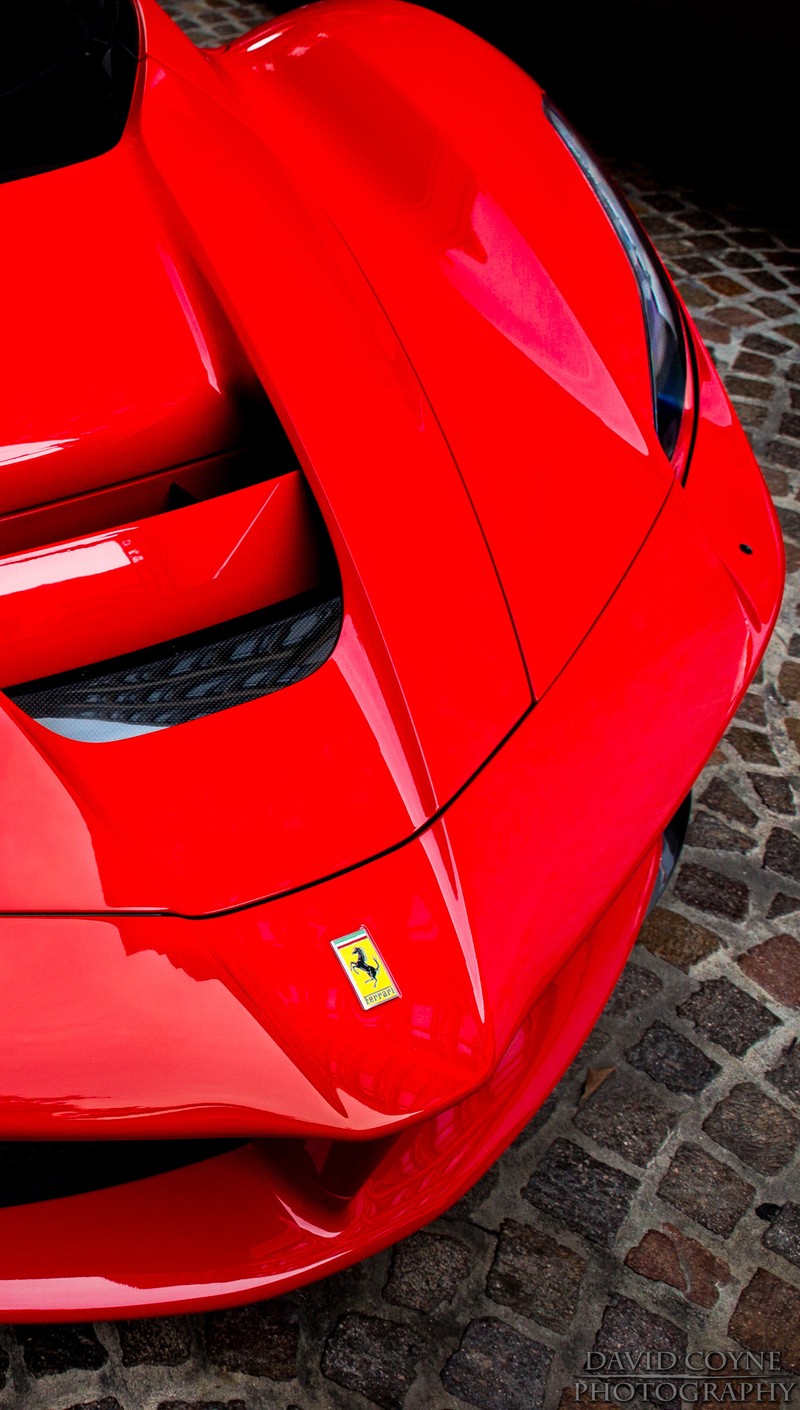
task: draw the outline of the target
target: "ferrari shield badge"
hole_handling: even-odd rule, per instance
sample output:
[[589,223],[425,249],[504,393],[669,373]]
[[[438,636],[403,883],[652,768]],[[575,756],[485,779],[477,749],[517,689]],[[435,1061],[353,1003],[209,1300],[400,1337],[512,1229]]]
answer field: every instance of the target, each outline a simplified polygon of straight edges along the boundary
[[365,929],[360,929],[331,943],[363,1008],[370,1009],[400,996],[400,992],[376,946]]

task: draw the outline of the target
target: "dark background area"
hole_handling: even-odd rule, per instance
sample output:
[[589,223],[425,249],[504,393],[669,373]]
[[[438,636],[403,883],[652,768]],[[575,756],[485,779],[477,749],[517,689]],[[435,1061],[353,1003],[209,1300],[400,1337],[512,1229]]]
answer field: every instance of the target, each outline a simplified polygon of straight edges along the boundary
[[[798,92],[800,88],[800,3],[796,0],[551,0],[547,4],[524,0],[425,0],[425,4],[480,34],[531,73],[601,154],[613,153],[617,163],[645,162],[650,172],[668,184],[696,185],[707,199],[752,209],[762,221],[798,226]],[[281,12],[292,8],[296,0],[280,0],[271,7]]]
[[795,220],[797,205],[798,88],[800,81],[800,5],[782,0],[577,0],[514,4],[506,0],[435,0],[433,7],[475,30],[529,71],[597,147],[625,161],[643,160],[666,179],[698,184],[722,201],[757,205],[763,215]]
[[[616,163],[642,162],[666,184],[698,185],[708,199],[754,207],[763,221],[797,224],[798,87],[800,83],[800,0],[539,0],[424,0],[429,5],[479,33],[531,73],[601,154],[613,153]],[[0,132],[13,133],[14,161],[5,178],[59,164],[65,154],[87,156],[114,143],[126,115],[130,88],[131,11],[118,0],[14,0],[3,15],[0,51]],[[265,9],[289,10],[297,0],[265,0]],[[224,0],[212,0],[214,9],[224,9]]]

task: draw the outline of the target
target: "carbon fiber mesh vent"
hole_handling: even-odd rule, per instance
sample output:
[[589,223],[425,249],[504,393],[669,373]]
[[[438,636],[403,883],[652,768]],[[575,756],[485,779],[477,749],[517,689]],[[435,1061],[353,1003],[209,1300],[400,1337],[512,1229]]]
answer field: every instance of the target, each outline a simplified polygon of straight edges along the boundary
[[134,653],[51,677],[6,688],[5,693],[23,711],[58,734],[90,742],[102,742],[174,726],[262,697],[302,680],[321,666],[334,648],[341,627],[342,601],[339,592],[307,595],[251,615]]
[[221,1155],[244,1143],[236,1140],[188,1139],[183,1140],[111,1141],[69,1141],[55,1142],[21,1141],[0,1142],[0,1209],[94,1191],[163,1173]]

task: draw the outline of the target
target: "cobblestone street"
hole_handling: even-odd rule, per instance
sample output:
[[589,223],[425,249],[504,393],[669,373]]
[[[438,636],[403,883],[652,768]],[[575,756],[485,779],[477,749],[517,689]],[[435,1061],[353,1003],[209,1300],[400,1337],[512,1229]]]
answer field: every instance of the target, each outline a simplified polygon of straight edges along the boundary
[[[596,1031],[543,1110],[469,1195],[424,1232],[350,1270],[283,1299],[205,1316],[111,1324],[5,1328],[0,1331],[0,1406],[26,1410],[371,1410],[375,1406],[408,1410],[555,1410],[573,1403],[572,1385],[590,1349],[770,1349],[800,1382],[800,836],[796,799],[800,788],[800,235],[758,226],[751,212],[706,207],[700,194],[661,187],[647,172],[611,164],[669,266],[713,354],[764,471],[784,528],[789,575],[780,620],[757,681],[696,787],[688,844],[675,881],[649,920]],[[166,7],[198,42],[219,43],[264,18],[263,7],[220,0],[174,0]]]

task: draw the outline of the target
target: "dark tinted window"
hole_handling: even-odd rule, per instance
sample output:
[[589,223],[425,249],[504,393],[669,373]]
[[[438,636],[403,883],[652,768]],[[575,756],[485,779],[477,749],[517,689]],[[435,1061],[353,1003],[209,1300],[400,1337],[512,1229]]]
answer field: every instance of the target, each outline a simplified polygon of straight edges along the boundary
[[6,0],[0,11],[0,181],[6,181],[79,162],[108,150],[119,140],[129,111],[135,75],[139,40],[138,21],[132,0]]

